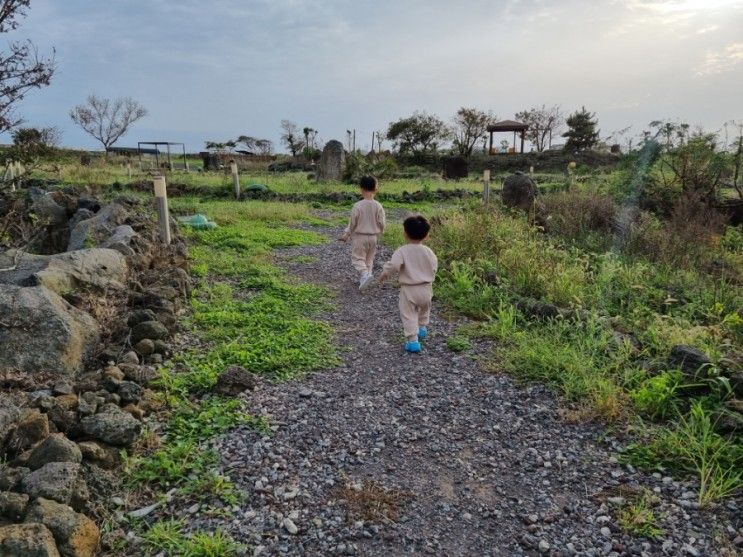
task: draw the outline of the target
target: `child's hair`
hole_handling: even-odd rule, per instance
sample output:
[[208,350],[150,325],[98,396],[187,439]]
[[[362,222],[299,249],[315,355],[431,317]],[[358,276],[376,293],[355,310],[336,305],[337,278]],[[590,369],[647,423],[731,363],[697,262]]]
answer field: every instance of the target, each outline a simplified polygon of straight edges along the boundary
[[378,183],[376,177],[369,175],[367,175],[360,178],[359,183],[359,187],[363,190],[372,192],[377,190]]
[[431,226],[426,218],[420,215],[410,216],[404,220],[403,225],[405,231],[409,238],[416,240],[424,240],[429,233]]

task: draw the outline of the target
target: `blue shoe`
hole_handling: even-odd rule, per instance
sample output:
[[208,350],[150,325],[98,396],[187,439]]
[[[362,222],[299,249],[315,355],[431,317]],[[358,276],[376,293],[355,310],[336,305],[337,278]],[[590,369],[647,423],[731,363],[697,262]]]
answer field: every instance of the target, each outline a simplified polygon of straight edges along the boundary
[[406,352],[413,353],[420,353],[422,349],[419,341],[409,341],[405,343],[404,348]]
[[422,326],[423,327],[419,327],[418,334],[419,339],[425,339],[427,336],[427,328]]

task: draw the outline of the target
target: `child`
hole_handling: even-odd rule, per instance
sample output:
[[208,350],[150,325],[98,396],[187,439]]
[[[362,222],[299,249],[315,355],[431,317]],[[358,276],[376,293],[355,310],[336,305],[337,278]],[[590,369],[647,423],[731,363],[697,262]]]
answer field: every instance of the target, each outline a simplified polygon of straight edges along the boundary
[[399,306],[406,342],[404,347],[407,352],[416,353],[422,351],[419,340],[426,337],[430,314],[432,295],[432,286],[438,266],[437,258],[431,249],[423,245],[423,241],[427,239],[430,229],[430,223],[422,216],[412,216],[405,219],[403,225],[406,244],[396,250],[389,261],[384,264],[383,271],[378,280],[381,285],[391,273],[399,272],[400,291]]
[[363,199],[354,204],[351,213],[349,224],[339,240],[346,242],[350,237],[352,241],[352,265],[360,274],[359,290],[363,290],[369,285],[373,275],[373,264],[377,249],[378,238],[384,231],[386,220],[384,209],[381,204],[374,199],[378,186],[377,179],[372,176],[365,176],[360,179],[359,186]]

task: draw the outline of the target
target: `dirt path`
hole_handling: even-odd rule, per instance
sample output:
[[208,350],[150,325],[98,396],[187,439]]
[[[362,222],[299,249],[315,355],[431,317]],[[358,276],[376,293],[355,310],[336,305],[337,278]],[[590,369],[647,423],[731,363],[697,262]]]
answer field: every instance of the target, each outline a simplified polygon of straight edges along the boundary
[[[348,245],[333,243],[281,252],[287,262],[298,255],[317,257],[310,263],[287,265],[301,280],[328,285],[337,295],[337,309],[327,317],[337,332],[344,365],[293,382],[262,386],[246,396],[252,412],[268,416],[277,429],[273,435],[264,437],[249,429],[238,429],[217,442],[228,475],[250,496],[229,521],[195,517],[195,521],[225,528],[236,538],[250,544],[258,555],[419,555],[460,556],[511,555],[720,555],[714,533],[730,527],[711,512],[696,510],[691,485],[641,474],[616,462],[618,442],[593,425],[567,423],[559,418],[557,402],[541,387],[518,387],[508,377],[481,372],[474,357],[448,351],[445,340],[455,327],[434,312],[430,336],[421,355],[404,355],[397,309],[397,290],[390,286],[359,294],[349,262]],[[666,515],[659,523],[666,533],[656,540],[629,537],[618,528],[617,506],[639,486],[654,488],[661,500],[654,512]],[[350,514],[339,489],[365,480],[407,494],[396,510],[385,510],[392,520],[365,520]],[[352,493],[373,502],[373,493],[364,490]],[[718,513],[727,516],[731,509],[721,508]],[[390,255],[384,249],[378,262]],[[340,230],[324,230],[332,236]]]

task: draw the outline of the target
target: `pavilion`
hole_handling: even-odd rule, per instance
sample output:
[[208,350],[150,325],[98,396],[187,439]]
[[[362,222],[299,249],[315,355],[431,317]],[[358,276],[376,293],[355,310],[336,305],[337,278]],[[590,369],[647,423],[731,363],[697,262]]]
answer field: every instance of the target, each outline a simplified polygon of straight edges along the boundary
[[493,149],[493,134],[501,132],[514,132],[513,146],[514,152],[516,148],[516,141],[517,133],[520,138],[520,152],[523,153],[524,149],[525,133],[529,126],[527,124],[511,120],[504,120],[488,126],[487,130],[489,133],[489,154],[494,154]]

